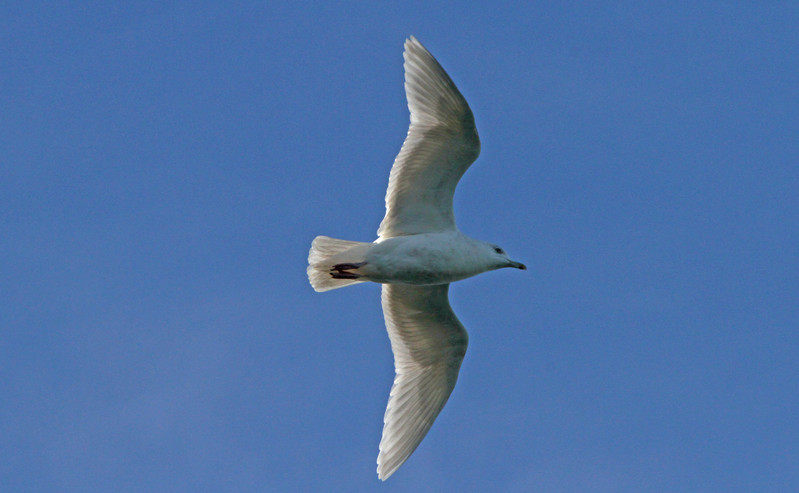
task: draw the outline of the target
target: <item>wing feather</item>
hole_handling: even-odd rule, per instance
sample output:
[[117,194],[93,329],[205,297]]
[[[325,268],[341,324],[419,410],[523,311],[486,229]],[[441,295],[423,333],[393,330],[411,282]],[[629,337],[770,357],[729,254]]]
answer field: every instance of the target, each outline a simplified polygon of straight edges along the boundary
[[410,112],[410,124],[407,136],[391,170],[386,197],[386,214],[378,230],[378,236],[383,238],[405,235],[452,230],[456,228],[452,204],[455,187],[464,173],[479,154],[480,144],[472,112],[458,89],[438,62],[412,35],[405,43],[404,59],[406,95]]
[[385,480],[403,464],[418,446],[443,408],[455,385],[468,342],[467,332],[452,311],[447,297],[449,285],[419,286],[396,284],[384,284],[382,288],[382,306],[394,356],[396,376],[391,391],[385,415],[377,469],[379,478]]

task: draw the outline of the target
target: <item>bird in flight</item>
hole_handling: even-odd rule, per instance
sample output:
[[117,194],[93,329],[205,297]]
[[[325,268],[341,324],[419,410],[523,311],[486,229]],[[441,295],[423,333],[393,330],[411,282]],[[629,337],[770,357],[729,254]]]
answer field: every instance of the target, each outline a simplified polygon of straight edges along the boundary
[[394,357],[395,377],[388,401],[377,461],[377,476],[383,481],[391,476],[412,454],[429,430],[454,388],[467,346],[468,334],[447,301],[449,284],[484,272],[506,267],[526,270],[525,264],[511,260],[499,246],[469,238],[457,229],[453,212],[453,195],[459,179],[479,155],[480,145],[472,110],[441,65],[412,35],[405,43],[404,60],[406,95],[410,112],[410,125],[404,142],[391,170],[385,199],[386,211],[374,242],[355,242],[319,236],[313,240],[309,255],[307,272],[312,288],[321,292],[369,281],[382,284],[382,309]]

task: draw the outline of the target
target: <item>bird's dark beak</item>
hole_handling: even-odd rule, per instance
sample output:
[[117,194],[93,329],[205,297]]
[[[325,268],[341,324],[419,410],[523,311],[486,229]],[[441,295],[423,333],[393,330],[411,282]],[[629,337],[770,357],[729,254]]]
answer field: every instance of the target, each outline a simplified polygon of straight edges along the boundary
[[512,261],[510,261],[509,267],[513,267],[522,270],[527,270],[527,268],[523,263]]

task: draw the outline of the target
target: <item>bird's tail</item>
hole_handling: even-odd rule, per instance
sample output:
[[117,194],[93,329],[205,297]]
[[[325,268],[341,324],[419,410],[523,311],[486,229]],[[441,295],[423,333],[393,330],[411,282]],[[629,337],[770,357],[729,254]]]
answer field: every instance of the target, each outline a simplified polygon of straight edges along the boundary
[[340,288],[364,281],[367,279],[359,279],[359,275],[352,271],[363,265],[365,252],[373,245],[372,243],[358,242],[337,239],[324,236],[317,236],[313,241],[309,252],[307,273],[312,287],[319,292]]

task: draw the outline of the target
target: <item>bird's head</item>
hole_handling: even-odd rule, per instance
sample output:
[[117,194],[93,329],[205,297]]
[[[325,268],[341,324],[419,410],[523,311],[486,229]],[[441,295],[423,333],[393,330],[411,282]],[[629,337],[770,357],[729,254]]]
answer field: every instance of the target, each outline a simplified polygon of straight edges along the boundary
[[497,269],[502,268],[510,267],[515,268],[522,270],[527,270],[526,266],[522,263],[514,261],[509,258],[504,250],[500,247],[496,245],[491,244],[487,244],[491,251],[491,254]]

